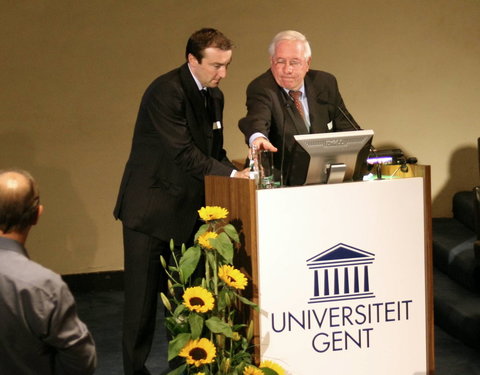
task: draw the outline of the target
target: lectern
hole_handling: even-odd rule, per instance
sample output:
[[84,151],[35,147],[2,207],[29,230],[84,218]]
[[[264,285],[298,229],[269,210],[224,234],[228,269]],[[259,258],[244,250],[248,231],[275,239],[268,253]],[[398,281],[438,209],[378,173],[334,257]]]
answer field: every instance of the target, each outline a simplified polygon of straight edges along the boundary
[[423,166],[411,166],[413,177],[361,182],[257,190],[254,181],[211,176],[206,178],[206,204],[226,207],[230,212],[229,219],[241,234],[241,247],[235,261],[251,279],[249,297],[260,305],[260,313],[254,315],[256,357],[277,362],[291,375],[309,375],[318,373],[335,374],[377,375],[434,374],[433,310],[431,244],[430,168]]

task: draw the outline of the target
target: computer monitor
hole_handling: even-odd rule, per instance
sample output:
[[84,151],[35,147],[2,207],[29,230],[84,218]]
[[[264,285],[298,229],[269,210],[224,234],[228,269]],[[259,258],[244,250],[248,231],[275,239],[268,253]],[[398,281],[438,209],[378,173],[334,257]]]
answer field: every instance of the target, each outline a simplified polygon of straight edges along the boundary
[[302,135],[294,135],[295,141],[290,166],[287,174],[286,181],[287,185],[292,186],[311,184],[317,184],[334,183],[346,181],[354,181],[361,180],[366,169],[366,161],[368,157],[371,143],[374,134],[373,130],[358,130],[354,131],[327,133],[322,133]]

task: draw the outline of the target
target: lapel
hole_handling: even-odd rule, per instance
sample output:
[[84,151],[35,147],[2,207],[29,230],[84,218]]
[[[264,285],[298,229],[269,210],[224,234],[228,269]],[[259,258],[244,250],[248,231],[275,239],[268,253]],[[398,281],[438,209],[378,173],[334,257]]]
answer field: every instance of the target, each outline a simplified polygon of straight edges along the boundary
[[[187,64],[186,63],[180,67],[180,80],[186,97],[187,107],[187,125],[189,128],[194,142],[206,155],[210,155],[212,144],[212,125],[206,110],[203,97],[198,88],[191,74]],[[188,109],[190,107],[190,115]]]
[[311,128],[311,133],[324,133],[329,131],[327,125],[330,120],[328,109],[328,104],[320,99],[320,95],[321,93],[316,90],[314,85],[308,73],[307,74],[304,79],[305,88],[307,96]]

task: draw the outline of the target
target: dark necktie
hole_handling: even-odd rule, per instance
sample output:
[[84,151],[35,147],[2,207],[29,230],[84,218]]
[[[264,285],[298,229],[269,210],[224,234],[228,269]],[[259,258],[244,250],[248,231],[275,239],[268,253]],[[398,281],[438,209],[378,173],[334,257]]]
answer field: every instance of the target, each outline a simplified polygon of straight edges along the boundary
[[209,90],[205,89],[200,90],[200,91],[204,100],[204,104],[209,118],[210,120],[212,116],[211,109],[210,96],[208,91]]

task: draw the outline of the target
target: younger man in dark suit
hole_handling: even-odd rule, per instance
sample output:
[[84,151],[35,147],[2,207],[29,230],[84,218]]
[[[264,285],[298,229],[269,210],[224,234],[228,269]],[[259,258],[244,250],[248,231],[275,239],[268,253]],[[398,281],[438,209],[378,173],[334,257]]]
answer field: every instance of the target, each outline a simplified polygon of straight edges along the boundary
[[125,298],[123,345],[124,371],[126,375],[141,374],[150,374],[145,363],[151,348],[154,331],[159,284],[166,282],[159,259],[160,254],[168,260],[170,239],[174,239],[176,245],[189,242],[196,228],[198,211],[204,203],[204,175],[215,175],[248,178],[248,171],[237,171],[227,158],[223,145],[223,95],[218,86],[221,79],[225,78],[232,56],[232,42],[216,29],[202,29],[192,34],[187,43],[185,64],[157,78],[147,89],[142,99],[135,127],[130,157],[126,165],[114,214],[123,224],[125,274],[124,272]]

